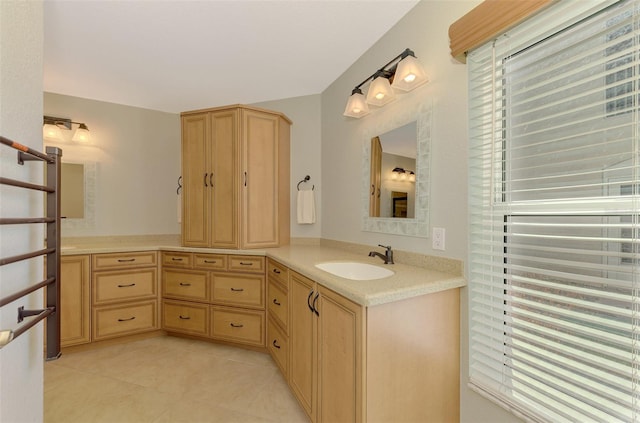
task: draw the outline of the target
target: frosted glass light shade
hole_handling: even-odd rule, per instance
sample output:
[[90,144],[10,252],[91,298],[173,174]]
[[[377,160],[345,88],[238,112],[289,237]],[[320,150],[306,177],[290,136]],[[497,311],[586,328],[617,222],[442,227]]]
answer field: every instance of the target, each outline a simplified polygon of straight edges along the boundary
[[388,79],[382,76],[379,76],[374,79],[369,88],[366,99],[367,103],[377,106],[382,106],[388,103],[394,99],[395,95],[392,89]]
[[61,141],[63,138],[61,130],[57,125],[51,124],[45,124],[43,127],[43,139],[51,141]]
[[359,118],[368,114],[369,110],[365,97],[359,89],[359,92],[355,92],[350,96],[346,107],[344,112],[344,116]]
[[79,128],[77,128],[72,138],[72,141],[77,142],[89,142],[90,140],[90,133],[86,125],[84,124],[80,124]]
[[403,59],[398,63],[393,82],[391,87],[405,91],[409,91],[429,81],[428,78],[420,62],[414,57],[409,55]]

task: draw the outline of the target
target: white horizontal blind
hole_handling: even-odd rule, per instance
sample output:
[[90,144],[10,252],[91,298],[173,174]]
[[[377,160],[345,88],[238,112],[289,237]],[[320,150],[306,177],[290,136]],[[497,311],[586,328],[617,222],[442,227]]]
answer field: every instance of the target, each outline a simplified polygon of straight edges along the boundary
[[640,313],[640,171],[638,118],[640,49],[639,0],[601,3],[595,9],[578,11],[566,0],[528,21],[526,31],[519,27],[468,56],[470,96],[469,210],[470,214],[469,300],[470,304],[470,382],[473,388],[532,420],[586,422],[640,421]]

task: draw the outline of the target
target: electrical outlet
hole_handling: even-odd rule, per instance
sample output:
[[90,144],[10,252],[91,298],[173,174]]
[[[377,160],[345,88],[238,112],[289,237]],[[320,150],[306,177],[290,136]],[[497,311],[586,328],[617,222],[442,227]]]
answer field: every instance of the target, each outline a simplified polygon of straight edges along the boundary
[[445,229],[443,228],[438,228],[434,227],[432,233],[432,248],[438,250],[445,250]]

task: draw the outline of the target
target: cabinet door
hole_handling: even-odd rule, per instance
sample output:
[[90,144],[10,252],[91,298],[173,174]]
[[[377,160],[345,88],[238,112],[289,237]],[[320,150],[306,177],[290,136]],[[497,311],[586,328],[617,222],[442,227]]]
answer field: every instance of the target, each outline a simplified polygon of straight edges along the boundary
[[238,205],[239,201],[238,194],[238,113],[237,109],[211,112],[211,171],[213,175],[209,182],[212,183],[211,224],[211,246],[221,248],[237,248],[239,240],[238,231]]
[[313,299],[308,297],[315,295],[315,283],[308,279],[294,272],[291,272],[289,294],[290,299],[289,344],[290,352],[289,383],[295,395],[312,422],[316,421],[317,398],[316,333],[317,329],[315,315],[311,310],[309,304]]
[[62,347],[86,343],[90,342],[90,271],[90,259],[88,255],[62,256],[60,260],[61,269],[60,280],[61,287],[60,308],[61,329],[60,342]]
[[271,114],[250,110],[243,110],[243,131],[241,152],[242,158],[242,201],[243,247],[248,248],[271,247],[278,246],[279,240],[279,192],[278,188],[279,178],[279,156],[278,152],[279,142],[279,117]]
[[208,141],[210,137],[209,115],[205,113],[194,115],[182,116],[182,176],[183,180],[182,201],[182,241],[185,246],[205,247],[209,246],[210,238],[210,228],[209,224],[211,184],[212,179],[208,161],[209,153]]
[[362,363],[363,359],[362,354],[362,307],[323,287],[319,286],[320,296],[316,306],[319,312],[318,321],[318,353],[319,357],[318,372],[318,422],[362,422]]

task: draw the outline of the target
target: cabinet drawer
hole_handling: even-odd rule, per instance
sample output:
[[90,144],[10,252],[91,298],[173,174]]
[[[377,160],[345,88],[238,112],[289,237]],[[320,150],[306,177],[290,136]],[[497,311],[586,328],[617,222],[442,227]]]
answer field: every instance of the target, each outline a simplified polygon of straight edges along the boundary
[[288,291],[284,290],[281,285],[270,278],[268,282],[268,286],[267,305],[270,319],[275,319],[285,331],[285,333],[288,333]]
[[168,297],[201,301],[205,302],[208,301],[208,296],[207,273],[205,272],[173,270],[169,269],[163,269],[162,274],[162,283],[163,297]]
[[217,273],[212,274],[212,292],[211,301],[214,303],[221,303],[225,305],[241,306],[253,308],[264,308],[264,276]]
[[163,312],[162,325],[164,330],[191,334],[203,336],[207,336],[209,331],[209,306],[205,305],[186,303],[175,301],[163,301]]
[[260,256],[232,256],[234,255],[228,257],[228,270],[237,271],[259,273],[263,273],[265,268],[265,258]]
[[119,336],[128,335],[153,330],[158,328],[157,319],[157,301],[153,300],[131,304],[97,307],[93,309],[93,340],[99,340]]
[[104,270],[128,268],[148,266],[155,266],[157,263],[157,253],[154,251],[147,251],[145,252],[110,253],[106,254],[96,254],[92,255],[92,270]]
[[211,334],[213,338],[259,346],[264,346],[264,334],[265,330],[264,323],[264,312],[258,311],[240,310],[211,306]]
[[93,277],[92,292],[93,304],[97,305],[119,301],[124,301],[149,298],[157,298],[157,275],[156,268],[149,268],[140,270],[120,271],[94,272]]
[[289,346],[288,337],[284,334],[280,330],[273,320],[270,318],[268,319],[267,330],[266,345],[271,355],[286,379],[288,378]]
[[193,256],[191,253],[183,252],[162,252],[162,265],[165,266],[187,268],[192,268]]
[[227,266],[227,258],[225,255],[211,254],[194,254],[195,267],[198,268],[214,270],[226,270]]
[[267,276],[276,280],[283,284],[288,289],[289,268],[276,261],[271,259],[267,259]]

